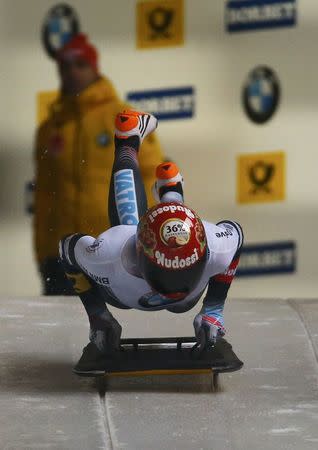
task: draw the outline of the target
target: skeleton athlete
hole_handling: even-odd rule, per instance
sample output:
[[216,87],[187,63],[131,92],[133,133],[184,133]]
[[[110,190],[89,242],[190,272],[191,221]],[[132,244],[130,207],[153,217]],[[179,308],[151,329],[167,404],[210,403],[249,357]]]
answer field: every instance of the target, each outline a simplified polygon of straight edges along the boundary
[[122,328],[107,308],[108,304],[121,309],[137,309],[145,311],[155,311],[165,309],[173,313],[181,313],[189,310],[195,306],[206,289],[201,310],[195,317],[193,322],[196,338],[200,340],[202,329],[211,344],[225,333],[223,314],[224,303],[238,264],[240,251],[243,241],[242,229],[238,223],[227,220],[215,224],[201,220],[195,212],[183,203],[183,179],[176,165],[171,162],[163,163],[156,168],[156,180],[153,190],[157,205],[147,210],[147,201],[138,163],[138,150],[143,139],[157,127],[157,119],[149,114],[132,111],[125,111],[116,116],[115,153],[109,196],[109,216],[112,227],[97,237],[80,234],[69,235],[60,241],[60,258],[67,276],[81,300],[88,315],[90,325],[89,344],[84,348],[82,356],[73,371],[80,374],[97,374],[103,371],[103,360],[118,350]]

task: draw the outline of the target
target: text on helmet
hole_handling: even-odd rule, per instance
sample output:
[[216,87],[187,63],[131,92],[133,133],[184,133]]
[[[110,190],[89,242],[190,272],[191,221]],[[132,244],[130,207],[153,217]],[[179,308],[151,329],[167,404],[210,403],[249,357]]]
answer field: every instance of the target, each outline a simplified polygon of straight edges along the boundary
[[155,217],[165,212],[169,212],[169,211],[174,214],[178,211],[184,212],[190,218],[194,220],[195,216],[192,211],[185,207],[180,205],[166,205],[156,209],[149,215],[149,219],[151,223],[153,223],[155,219]]
[[160,266],[167,268],[178,269],[188,267],[195,263],[199,258],[199,257],[197,249],[194,249],[194,251],[192,255],[188,257],[184,258],[180,258],[176,256],[172,259],[166,257],[165,253],[161,252],[158,249],[155,253],[156,263]]

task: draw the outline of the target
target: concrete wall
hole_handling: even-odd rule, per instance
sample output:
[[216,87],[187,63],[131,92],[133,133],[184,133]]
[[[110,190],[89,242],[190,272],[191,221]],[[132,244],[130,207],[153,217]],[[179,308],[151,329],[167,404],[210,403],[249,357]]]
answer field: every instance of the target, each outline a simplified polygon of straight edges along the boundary
[[[318,156],[316,149],[316,137],[318,104],[316,43],[318,36],[318,3],[308,0],[298,1],[298,23],[296,27],[273,30],[228,34],[224,26],[224,1],[185,0],[185,46],[152,50],[137,50],[135,44],[135,0],[76,0],[67,2],[77,10],[80,17],[83,31],[87,32],[100,51],[102,71],[113,81],[122,96],[131,91],[170,87],[194,86],[196,93],[196,114],[193,119],[161,122],[158,133],[167,154],[179,163],[186,180],[186,201],[206,219],[216,222],[223,218],[231,218],[240,222],[244,228],[247,243],[287,240],[296,240],[298,249],[298,269],[296,274],[239,279],[233,284],[231,296],[289,297],[294,296],[310,297],[316,295],[317,275],[315,232],[318,226],[317,194],[318,190],[316,171]],[[55,64],[45,56],[40,43],[40,28],[47,10],[57,2],[45,0],[0,0],[0,50],[2,58],[1,82],[0,163],[1,252],[0,294],[36,294],[40,289],[32,253],[31,221],[23,212],[23,183],[32,177],[32,147],[36,113],[35,95],[39,91],[58,88]],[[270,151],[285,150],[287,158],[287,197],[284,202],[249,205],[236,204],[236,158],[238,154]],[[255,125],[245,116],[240,101],[242,85],[249,71],[259,64],[270,65],[278,74],[282,87],[282,101],[272,120],[263,125]]]

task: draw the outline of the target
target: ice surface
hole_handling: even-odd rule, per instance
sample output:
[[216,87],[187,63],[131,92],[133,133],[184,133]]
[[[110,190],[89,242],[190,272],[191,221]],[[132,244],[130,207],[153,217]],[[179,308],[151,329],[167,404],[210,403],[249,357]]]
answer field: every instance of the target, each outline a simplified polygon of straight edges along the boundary
[[[10,450],[29,449],[85,450],[92,449],[166,450],[180,449],[185,450],[229,450],[316,449],[318,440],[318,333],[318,300],[241,300],[229,299],[226,308],[225,317],[229,340],[245,365],[240,372],[221,375],[221,390],[215,394],[211,392],[210,377],[203,375],[111,379],[108,384],[90,379],[81,379],[72,374],[71,369],[87,342],[88,330],[85,314],[77,298],[40,297],[36,298],[0,298],[0,423],[1,449]],[[197,310],[176,316],[165,312],[149,313],[111,309],[123,326],[124,337],[156,336],[191,335],[193,318]]]

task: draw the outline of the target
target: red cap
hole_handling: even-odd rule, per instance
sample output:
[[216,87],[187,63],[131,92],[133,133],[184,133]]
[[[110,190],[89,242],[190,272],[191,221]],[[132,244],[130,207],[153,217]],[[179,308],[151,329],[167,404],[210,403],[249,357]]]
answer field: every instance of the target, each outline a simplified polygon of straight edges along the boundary
[[82,33],[77,34],[61,48],[59,50],[57,53],[56,58],[58,62],[76,59],[78,58],[84,60],[88,63],[97,71],[98,54],[96,49],[88,40],[87,36]]

